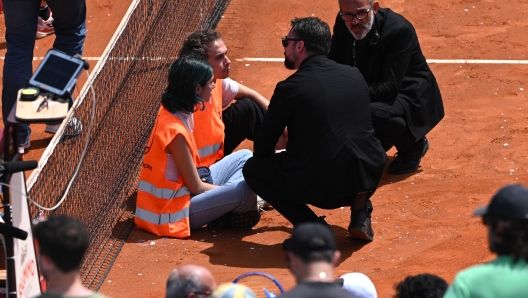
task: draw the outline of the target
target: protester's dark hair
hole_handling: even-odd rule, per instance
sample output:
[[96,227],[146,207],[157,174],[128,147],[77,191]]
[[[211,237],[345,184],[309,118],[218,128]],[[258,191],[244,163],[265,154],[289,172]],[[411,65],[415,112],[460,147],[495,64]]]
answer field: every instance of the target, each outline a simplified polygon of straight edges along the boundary
[[168,81],[168,85],[162,96],[161,104],[170,112],[173,113],[180,111],[187,112],[195,112],[198,104],[203,103],[199,95],[196,94],[196,87],[199,85],[203,87],[212,78],[213,70],[209,63],[202,57],[194,55],[188,55],[180,58],[173,62],[169,70]]
[[[490,226],[494,235],[498,238],[491,246],[492,250],[499,255],[509,255],[513,257],[515,262],[523,259],[528,262],[528,219],[507,219],[496,216],[485,215],[483,218],[485,224]],[[500,221],[504,228],[500,231],[497,229]]]
[[56,267],[65,274],[79,269],[82,260],[88,248],[90,242],[88,233],[85,225],[78,220],[68,216],[60,215],[49,216],[45,221],[43,221],[37,224],[34,228],[33,234],[38,243],[39,251],[41,255],[48,256]]
[[192,55],[192,54],[201,56],[206,59],[208,59],[208,48],[211,43],[217,40],[222,39],[222,35],[218,32],[212,29],[206,29],[193,32],[184,40],[183,44],[178,53],[178,57],[182,57],[188,55]]
[[309,55],[316,55],[321,54],[326,56],[329,52],[331,47],[331,34],[330,29],[327,23],[316,17],[308,17],[306,18],[294,18],[291,22],[291,31],[295,38],[301,39],[303,41]]
[[295,253],[304,263],[308,263],[321,261],[329,263],[332,263],[334,258],[334,250],[322,250],[320,251],[313,251],[309,252]]
[[396,285],[396,292],[395,298],[442,298],[448,287],[447,282],[443,279],[435,275],[425,273],[427,274],[421,274],[414,276],[408,276],[402,281]]
[[188,296],[192,292],[204,292],[207,290],[200,280],[196,277],[193,276],[189,277],[184,277],[182,278],[177,275],[171,275],[166,283],[166,298],[184,298]]

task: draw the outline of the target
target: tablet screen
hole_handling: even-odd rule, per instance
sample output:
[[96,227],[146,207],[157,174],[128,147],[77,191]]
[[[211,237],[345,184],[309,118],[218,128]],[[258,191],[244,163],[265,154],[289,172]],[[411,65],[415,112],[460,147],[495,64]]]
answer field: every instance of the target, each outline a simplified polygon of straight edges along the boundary
[[60,90],[64,90],[67,85],[70,81],[76,74],[79,68],[79,64],[62,58],[54,55],[50,55],[43,65],[34,78],[34,80],[42,85],[44,85]]

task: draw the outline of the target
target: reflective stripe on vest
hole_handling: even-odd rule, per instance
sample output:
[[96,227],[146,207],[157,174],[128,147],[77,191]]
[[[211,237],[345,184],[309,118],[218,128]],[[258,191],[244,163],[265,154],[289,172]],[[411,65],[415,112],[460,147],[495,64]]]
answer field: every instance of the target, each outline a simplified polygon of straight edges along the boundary
[[198,150],[198,153],[201,159],[205,157],[213,154],[219,151],[222,145],[222,143],[218,143],[216,144],[207,146],[202,148]]
[[190,194],[190,192],[186,187],[182,187],[176,191],[172,189],[166,188],[160,188],[156,187],[150,183],[145,181],[140,181],[138,188],[138,190],[140,190],[150,194],[155,197],[162,199],[166,199],[168,200]]
[[136,207],[136,211],[135,216],[147,222],[157,225],[173,223],[177,222],[189,216],[189,208],[185,208],[176,212],[172,213],[158,214],[151,212],[147,210]]

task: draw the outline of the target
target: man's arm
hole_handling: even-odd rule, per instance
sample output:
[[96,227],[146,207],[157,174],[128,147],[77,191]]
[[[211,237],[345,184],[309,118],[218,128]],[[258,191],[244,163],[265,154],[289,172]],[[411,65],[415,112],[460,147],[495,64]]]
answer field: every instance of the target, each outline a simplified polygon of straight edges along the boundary
[[235,97],[235,99],[238,99],[246,97],[250,98],[265,111],[269,110],[268,109],[269,101],[264,97],[260,94],[254,90],[239,83],[238,84],[238,92]]
[[292,110],[291,107],[292,106],[291,99],[288,98],[285,83],[281,82],[276,87],[270,103],[269,108],[263,121],[259,127],[254,140],[254,157],[266,157],[275,153],[275,148],[279,139],[283,134],[288,122],[291,117]]
[[389,44],[387,49],[383,53],[383,57],[385,62],[383,66],[383,79],[377,82],[369,83],[370,98],[372,102],[392,100],[396,97],[401,87],[403,81],[407,72],[415,44],[416,40],[413,38],[415,34],[413,28],[405,26],[400,28],[393,36],[389,37],[393,42]]

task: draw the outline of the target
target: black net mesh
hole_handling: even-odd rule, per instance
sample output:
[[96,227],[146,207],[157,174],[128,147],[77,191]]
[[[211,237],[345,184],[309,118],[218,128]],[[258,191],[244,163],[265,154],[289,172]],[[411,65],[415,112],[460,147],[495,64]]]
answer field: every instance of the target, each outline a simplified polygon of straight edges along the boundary
[[[92,289],[99,288],[133,226],[133,214],[135,206],[135,193],[144,150],[159,107],[161,94],[166,85],[168,67],[175,58],[182,41],[190,32],[200,29],[215,28],[223,13],[229,4],[229,0],[142,0],[134,2],[121,27],[120,32],[87,83],[93,86],[96,100],[95,114],[92,125],[92,93],[85,87],[78,98],[79,102],[74,111],[67,120],[69,124],[54,139],[54,148],[46,157],[45,163],[37,176],[30,181],[29,196],[43,206],[53,206],[60,201],[87,145],[86,153],[65,200],[53,213],[70,215],[87,223],[92,242],[83,262],[81,275],[84,285]],[[72,133],[73,117],[81,121],[83,127],[81,135],[66,139],[67,134]],[[40,209],[34,205],[30,205],[31,216],[35,216]]]

